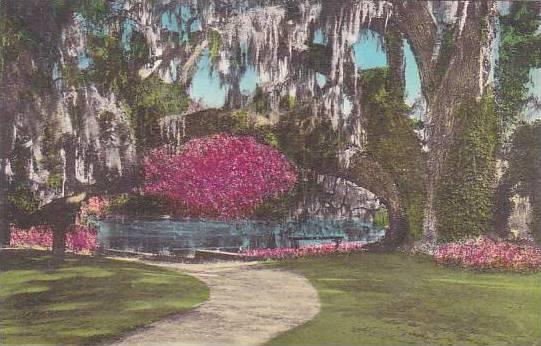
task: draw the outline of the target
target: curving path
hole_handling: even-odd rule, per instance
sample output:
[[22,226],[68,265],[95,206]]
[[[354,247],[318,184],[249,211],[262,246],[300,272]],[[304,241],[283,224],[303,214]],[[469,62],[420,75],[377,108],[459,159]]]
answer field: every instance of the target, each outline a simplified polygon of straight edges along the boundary
[[231,345],[261,345],[278,334],[311,320],[319,312],[320,304],[316,291],[306,278],[293,273],[281,270],[264,268],[256,265],[240,262],[227,262],[203,264],[148,263],[169,268],[193,275],[206,283],[210,289],[210,299],[193,310],[153,324],[149,327],[138,330],[113,345]]

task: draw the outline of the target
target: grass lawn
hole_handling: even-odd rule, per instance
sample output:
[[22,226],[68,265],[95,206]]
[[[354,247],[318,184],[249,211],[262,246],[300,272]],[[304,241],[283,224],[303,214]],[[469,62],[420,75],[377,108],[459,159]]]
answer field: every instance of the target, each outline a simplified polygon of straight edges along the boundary
[[47,252],[26,250],[2,250],[0,254],[0,344],[8,343],[21,344],[43,343],[66,344],[91,344],[111,338],[136,327],[150,323],[173,313],[185,311],[208,298],[208,289],[204,284],[193,277],[147,265],[82,256],[68,255],[64,263],[56,266]]
[[317,289],[322,303],[322,310],[315,319],[278,337],[269,343],[273,345],[397,345],[410,344],[427,345],[432,344],[541,345],[541,273],[530,275],[494,273],[475,273],[462,270],[437,267],[429,259],[398,254],[361,253],[320,258],[306,258],[283,262],[278,265],[305,275]]

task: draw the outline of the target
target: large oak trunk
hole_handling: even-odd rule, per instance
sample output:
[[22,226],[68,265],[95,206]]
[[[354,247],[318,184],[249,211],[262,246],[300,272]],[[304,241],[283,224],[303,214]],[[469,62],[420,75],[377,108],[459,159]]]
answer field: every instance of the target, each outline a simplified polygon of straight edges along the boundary
[[398,7],[397,23],[411,43],[418,62],[423,91],[428,105],[428,122],[427,126],[428,144],[428,167],[426,187],[427,191],[424,226],[424,242],[434,242],[437,238],[438,223],[436,206],[437,200],[437,191],[441,183],[445,163],[450,149],[457,135],[468,123],[458,122],[457,111],[466,103],[484,96],[488,82],[487,66],[491,66],[487,60],[492,31],[490,15],[494,5],[493,1],[463,2],[459,4],[458,11],[462,16],[459,23],[454,26],[453,43],[444,53],[441,47],[438,55],[434,54],[438,39],[436,27],[431,18],[427,3],[417,2],[405,4],[400,2],[395,3]]

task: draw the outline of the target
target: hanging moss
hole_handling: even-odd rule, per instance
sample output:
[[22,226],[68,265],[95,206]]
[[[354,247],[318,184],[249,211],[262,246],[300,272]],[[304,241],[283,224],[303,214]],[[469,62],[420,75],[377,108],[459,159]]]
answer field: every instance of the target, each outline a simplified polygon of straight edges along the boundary
[[159,122],[162,117],[172,114],[180,114],[189,107],[189,98],[184,88],[177,84],[168,84],[163,82],[154,74],[144,79],[138,76],[139,69],[149,61],[149,50],[144,37],[141,33],[134,31],[131,36],[129,50],[125,50],[118,35],[100,35],[90,34],[88,48],[92,63],[89,71],[85,73],[86,77],[98,85],[101,90],[113,92],[117,94],[134,130],[137,147],[142,149],[154,147],[161,144],[161,139]]
[[18,137],[9,158],[13,174],[7,193],[7,197],[9,204],[8,211],[12,214],[27,214],[36,211],[39,205],[39,201],[32,189],[32,183],[28,178],[29,174],[28,169],[30,160],[32,160],[32,154],[29,148],[22,143],[29,139]]
[[43,158],[41,162],[39,162],[45,170],[49,171],[49,176],[58,176],[62,177],[63,167],[64,162],[61,155],[62,145],[62,137],[57,133],[58,124],[54,121],[49,121],[44,128],[42,139],[42,150]]
[[495,183],[495,158],[498,147],[498,119],[495,113],[493,99],[485,96],[481,101],[471,100],[465,102],[457,112],[457,119],[458,123],[456,139],[452,144],[443,167],[442,177],[437,191],[436,214],[438,222],[439,240],[444,241],[456,240],[489,232],[492,226],[493,196],[493,187]]

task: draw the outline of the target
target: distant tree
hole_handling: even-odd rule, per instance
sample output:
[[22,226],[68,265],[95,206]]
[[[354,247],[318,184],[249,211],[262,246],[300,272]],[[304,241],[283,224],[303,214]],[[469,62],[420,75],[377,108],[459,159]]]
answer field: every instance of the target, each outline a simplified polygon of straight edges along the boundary
[[66,233],[70,227],[75,224],[82,204],[91,196],[87,191],[81,191],[72,195],[55,199],[30,214],[18,211],[13,218],[15,226],[21,228],[28,228],[41,225],[46,225],[51,229],[53,234],[52,247],[52,251],[55,256],[61,258],[63,257],[66,249]]
[[297,181],[297,170],[279,151],[268,145],[259,143],[253,137],[218,134],[212,136],[193,139],[186,143],[178,150],[165,146],[151,152],[144,160],[145,192],[161,196],[178,205],[186,215],[222,218],[236,218],[250,215],[256,206],[266,199],[273,198],[291,189]]

